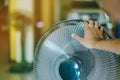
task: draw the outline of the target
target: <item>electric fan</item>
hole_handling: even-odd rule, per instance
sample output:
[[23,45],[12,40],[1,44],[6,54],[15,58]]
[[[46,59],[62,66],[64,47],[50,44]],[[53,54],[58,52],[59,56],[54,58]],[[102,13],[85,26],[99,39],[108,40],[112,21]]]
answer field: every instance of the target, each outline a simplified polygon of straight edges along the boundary
[[[84,37],[83,20],[67,20],[58,23],[49,28],[41,37],[38,42],[35,49],[34,72],[35,71],[36,80],[120,80],[120,67],[119,56],[111,52],[93,49],[88,49],[83,46],[77,41],[71,37],[71,34],[74,33],[79,34],[79,36]],[[110,39],[110,36],[104,30],[104,38],[106,39]]]

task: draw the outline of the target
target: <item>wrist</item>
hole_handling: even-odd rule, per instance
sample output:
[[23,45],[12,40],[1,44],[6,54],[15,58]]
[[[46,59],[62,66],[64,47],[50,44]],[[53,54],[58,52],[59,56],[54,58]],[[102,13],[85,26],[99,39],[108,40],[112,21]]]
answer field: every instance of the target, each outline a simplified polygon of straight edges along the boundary
[[93,44],[92,47],[94,49],[100,49],[100,44],[101,40],[99,41],[95,41],[97,42]]

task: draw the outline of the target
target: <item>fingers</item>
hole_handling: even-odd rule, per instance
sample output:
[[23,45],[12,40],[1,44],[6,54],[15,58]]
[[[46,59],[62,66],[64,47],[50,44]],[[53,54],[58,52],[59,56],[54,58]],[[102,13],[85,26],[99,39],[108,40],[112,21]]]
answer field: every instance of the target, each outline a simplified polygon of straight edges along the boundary
[[[91,28],[95,28],[99,30],[99,25],[98,21],[95,21],[95,22],[92,20],[87,20],[89,21],[85,20],[84,23],[84,27],[86,28],[90,27]],[[102,30],[99,31],[103,31],[103,27],[102,26]]]
[[84,26],[87,27],[94,27],[98,28],[99,25],[97,21],[94,22],[93,20],[87,20],[89,21],[85,20],[84,22]]
[[[81,44],[89,48],[91,48],[91,46],[94,46],[92,45],[98,41],[102,40],[103,38],[103,32],[104,28],[102,27],[99,28],[101,29],[98,28],[99,26],[98,22],[96,20],[95,22],[91,20],[88,21],[84,21],[84,26],[85,30],[84,31],[84,38],[82,38],[78,35],[77,34],[73,34],[71,35],[72,37],[73,38],[80,42]],[[89,25],[90,23],[90,27]]]
[[84,23],[84,29],[87,29],[88,27],[88,21],[85,20]]
[[103,40],[103,35],[104,27],[102,25],[100,28],[101,37]]
[[89,21],[85,20],[84,23],[84,27],[86,28],[90,27],[94,27],[94,22],[91,20],[87,20]]
[[93,20],[88,20],[89,24],[89,27],[94,27],[94,23]]
[[101,25],[100,30],[103,34],[104,29],[103,25],[102,27]]
[[101,26],[100,29],[98,29],[96,30],[99,38],[102,39],[103,39],[103,35],[104,27]]
[[97,21],[95,21],[95,28],[98,28],[99,25]]
[[85,29],[84,27],[85,34],[86,36],[89,32],[90,35],[92,32],[92,36],[94,36],[94,37],[103,39],[103,32],[104,28],[102,27],[101,26],[99,30],[99,23],[97,21],[89,20],[88,21],[84,21],[84,25]]
[[73,37],[71,38],[73,38],[80,42],[83,42],[83,37],[82,39],[79,35],[75,34],[70,35]]

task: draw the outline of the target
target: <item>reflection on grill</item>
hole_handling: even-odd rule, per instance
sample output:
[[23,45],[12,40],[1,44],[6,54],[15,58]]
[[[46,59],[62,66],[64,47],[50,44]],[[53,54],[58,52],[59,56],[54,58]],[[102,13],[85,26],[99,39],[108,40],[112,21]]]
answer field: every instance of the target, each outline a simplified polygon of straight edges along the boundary
[[[35,70],[36,80],[118,80],[120,77],[120,69],[119,67],[120,63],[118,60],[117,55],[114,54],[110,52],[93,49],[90,49],[90,50],[84,47],[78,42],[70,36],[73,33],[79,34],[79,36],[84,37],[83,22],[82,20],[68,20],[56,24],[54,25],[44,33],[38,42],[35,51],[35,55],[34,68]],[[104,37],[105,39],[109,39],[110,38],[108,34],[105,31],[104,33]]]

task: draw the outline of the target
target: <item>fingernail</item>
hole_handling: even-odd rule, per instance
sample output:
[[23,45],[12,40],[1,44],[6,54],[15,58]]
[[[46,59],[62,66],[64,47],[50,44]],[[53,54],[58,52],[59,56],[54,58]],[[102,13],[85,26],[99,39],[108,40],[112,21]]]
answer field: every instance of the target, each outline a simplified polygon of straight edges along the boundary
[[75,34],[70,35],[72,36],[73,39],[75,36]]

